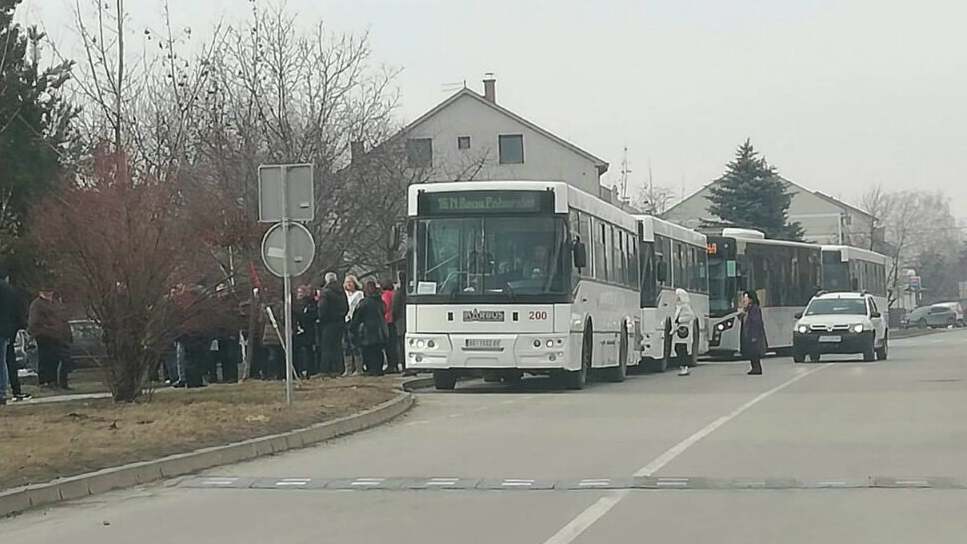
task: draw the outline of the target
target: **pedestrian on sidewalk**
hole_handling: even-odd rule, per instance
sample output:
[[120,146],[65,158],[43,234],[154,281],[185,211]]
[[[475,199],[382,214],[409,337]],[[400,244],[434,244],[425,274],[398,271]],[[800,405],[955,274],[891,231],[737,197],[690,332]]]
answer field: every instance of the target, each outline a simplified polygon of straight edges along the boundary
[[[17,332],[19,323],[18,310],[19,305],[15,291],[4,278],[0,278],[0,406],[7,404],[7,391],[10,380],[10,373],[7,359],[10,353],[7,347],[13,343]],[[14,364],[14,374],[16,369]]]
[[374,376],[383,376],[383,352],[388,336],[387,326],[385,318],[385,310],[378,286],[374,280],[365,280],[363,291],[364,297],[355,310],[350,326],[353,331],[361,349],[363,362],[367,375]]
[[400,272],[398,278],[392,302],[392,312],[396,336],[396,345],[397,352],[404,376],[408,376],[415,375],[415,372],[407,371],[406,366],[405,338],[406,332],[406,314],[407,284],[405,272]]
[[69,353],[69,346],[72,340],[71,332],[66,315],[66,309],[62,303],[56,299],[54,289],[43,288],[36,299],[31,303],[28,314],[28,332],[36,340],[38,352],[38,382],[41,387],[69,389],[68,383],[71,361]]
[[[16,356],[15,344],[19,331],[27,329],[26,309],[27,293],[15,286],[8,273],[5,277],[1,277],[0,281],[5,281],[13,295],[10,301],[5,300],[0,303],[0,311],[8,311],[13,313],[14,321],[13,334],[7,337],[6,358],[7,379],[14,401],[30,400],[31,395],[23,392],[19,377]],[[28,339],[25,332],[23,340],[25,352]]]
[[346,317],[349,312],[349,304],[347,295],[334,272],[328,272],[325,276],[325,284],[321,290],[318,308],[320,335],[319,347],[320,351],[320,370],[321,374],[337,375],[342,373],[344,369],[343,356],[343,337],[346,326]]
[[363,297],[363,293],[358,280],[355,275],[347,275],[344,281],[343,288],[347,297],[348,307],[348,312],[345,319],[347,324],[346,333],[344,337],[344,354],[345,368],[344,377],[361,375],[363,368],[361,356],[354,334],[348,325],[351,321],[355,311]]
[[[679,363],[679,376],[685,376],[689,375],[689,368],[688,364],[689,354],[689,346],[692,342],[693,326],[695,319],[695,314],[690,305],[690,300],[688,292],[679,287],[676,291],[676,303],[673,321],[674,325],[672,333],[673,341],[673,353]],[[687,333],[684,337],[677,333],[683,328]]]
[[393,302],[395,295],[394,283],[388,279],[384,279],[381,285],[381,299],[383,303],[384,311],[384,319],[386,323],[388,335],[384,348],[386,359],[386,372],[390,374],[396,374],[400,373],[399,366],[400,361],[393,307]]
[[302,377],[306,378],[317,373],[317,368],[319,359],[316,352],[317,348],[318,303],[310,285],[300,285],[297,289],[297,306],[294,310],[297,327],[294,338],[295,350],[295,367]]
[[766,354],[768,346],[759,298],[755,291],[745,291],[742,295],[739,317],[742,324],[740,346],[743,356],[749,358],[751,365],[748,375],[762,375],[761,359]]

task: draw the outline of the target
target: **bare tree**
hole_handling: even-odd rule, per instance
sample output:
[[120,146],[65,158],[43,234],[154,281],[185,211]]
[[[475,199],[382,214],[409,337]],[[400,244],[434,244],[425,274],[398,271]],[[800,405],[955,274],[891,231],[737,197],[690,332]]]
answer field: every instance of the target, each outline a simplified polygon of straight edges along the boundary
[[664,186],[648,183],[639,190],[634,202],[635,207],[647,214],[652,215],[661,215],[669,209],[676,198],[676,192],[672,189]]
[[871,250],[878,250],[877,243],[882,241],[882,235],[886,220],[890,215],[896,199],[892,198],[890,194],[886,192],[881,184],[876,184],[861,196],[861,207],[873,217],[868,232],[862,233],[864,245]]

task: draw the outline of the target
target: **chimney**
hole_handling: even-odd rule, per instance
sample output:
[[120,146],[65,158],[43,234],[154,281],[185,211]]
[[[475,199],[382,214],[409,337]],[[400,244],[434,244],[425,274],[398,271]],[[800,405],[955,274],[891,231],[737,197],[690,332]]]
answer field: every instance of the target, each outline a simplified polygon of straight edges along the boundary
[[484,98],[492,103],[496,103],[495,89],[495,85],[496,81],[493,73],[486,73],[483,81],[484,87]]
[[350,143],[350,162],[355,163],[363,157],[364,153],[364,142],[356,140]]

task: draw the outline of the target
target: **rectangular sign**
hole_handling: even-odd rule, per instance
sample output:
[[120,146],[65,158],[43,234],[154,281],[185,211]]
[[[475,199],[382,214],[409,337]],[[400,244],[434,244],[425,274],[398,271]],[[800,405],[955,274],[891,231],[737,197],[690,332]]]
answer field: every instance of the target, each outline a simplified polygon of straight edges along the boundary
[[[286,215],[290,221],[304,222],[313,221],[315,207],[313,169],[312,164],[289,164],[285,165],[260,165],[258,173],[259,205],[259,222],[280,222]],[[286,210],[282,208],[284,200]]]
[[503,322],[505,316],[504,311],[492,311],[486,310],[482,311],[478,310],[465,310],[463,313],[463,322]]
[[538,213],[543,212],[552,213],[554,209],[554,194],[550,191],[508,191],[489,190],[481,191],[424,192],[418,195],[418,215],[451,215],[517,213]]

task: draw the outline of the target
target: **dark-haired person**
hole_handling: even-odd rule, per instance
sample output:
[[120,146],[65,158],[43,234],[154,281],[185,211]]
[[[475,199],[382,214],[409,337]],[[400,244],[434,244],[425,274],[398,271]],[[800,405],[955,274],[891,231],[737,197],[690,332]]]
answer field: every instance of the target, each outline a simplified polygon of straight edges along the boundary
[[68,348],[73,339],[66,315],[66,310],[63,304],[55,298],[53,289],[45,288],[40,290],[37,298],[31,303],[28,314],[28,332],[37,341],[38,359],[38,382],[41,387],[69,389],[68,380],[71,362]]
[[366,280],[363,287],[364,296],[355,310],[349,327],[354,331],[354,337],[361,351],[363,363],[367,375],[374,376],[383,376],[383,350],[389,337],[385,317],[385,311],[379,288],[374,280]]
[[742,354],[751,361],[751,370],[747,373],[751,375],[762,375],[761,359],[766,353],[768,347],[764,323],[758,296],[755,291],[745,291],[742,295],[739,317],[742,322],[740,345]]

